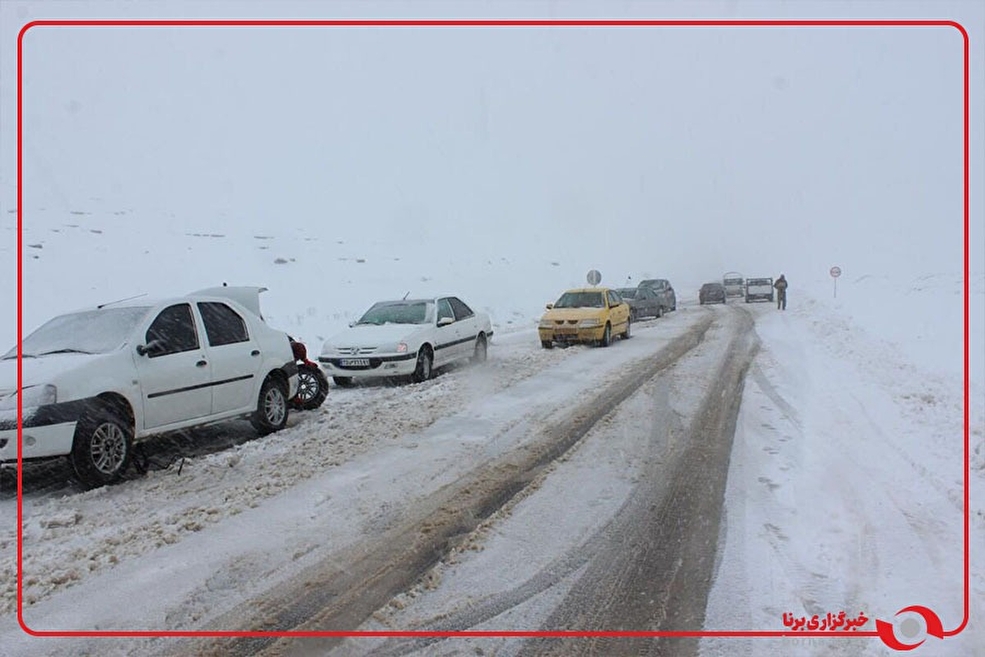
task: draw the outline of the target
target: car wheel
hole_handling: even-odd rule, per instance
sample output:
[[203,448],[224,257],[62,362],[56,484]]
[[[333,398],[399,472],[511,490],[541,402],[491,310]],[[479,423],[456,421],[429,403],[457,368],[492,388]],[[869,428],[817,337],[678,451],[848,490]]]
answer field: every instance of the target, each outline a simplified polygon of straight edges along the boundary
[[626,323],[626,327],[625,331],[621,335],[622,339],[627,339],[627,340],[631,338],[631,330],[632,318],[628,318]]
[[541,342],[542,348],[547,349],[552,349],[553,347],[553,343],[552,341],[548,341],[542,340]]
[[291,401],[292,407],[301,410],[313,410],[322,405],[328,395],[328,381],[321,369],[316,366],[301,364],[298,369],[298,393]]
[[133,448],[133,428],[130,422],[122,418],[118,412],[103,404],[86,412],[77,423],[70,458],[75,473],[80,482],[89,489],[113,483],[120,479],[131,461]]
[[606,323],[602,338],[600,343],[602,347],[606,347],[610,346],[611,342],[611,324]]
[[333,382],[340,387],[349,387],[353,385],[353,377],[343,377],[335,376],[333,378]]
[[257,408],[251,418],[251,422],[259,435],[263,436],[283,429],[286,425],[288,414],[288,407],[286,395],[283,384],[279,381],[271,377],[267,377],[262,386],[258,398]]
[[413,382],[418,383],[425,381],[431,378],[432,374],[433,357],[429,347],[425,345],[420,350],[417,357],[417,361],[415,370],[411,376]]
[[663,314],[663,308],[662,306],[658,306],[656,314],[656,318],[662,318]]
[[484,363],[487,359],[487,343],[485,335],[480,333],[476,340],[474,351],[471,361],[474,363]]

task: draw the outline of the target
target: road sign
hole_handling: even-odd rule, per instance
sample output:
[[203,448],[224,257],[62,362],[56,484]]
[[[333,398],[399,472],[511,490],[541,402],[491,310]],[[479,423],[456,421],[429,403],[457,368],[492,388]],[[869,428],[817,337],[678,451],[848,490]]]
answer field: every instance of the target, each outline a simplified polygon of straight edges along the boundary
[[597,270],[592,269],[588,272],[587,276],[587,280],[590,285],[595,286],[600,283],[602,278],[601,273]]
[[829,272],[833,280],[833,297],[836,298],[837,296],[837,279],[842,273],[840,266],[832,266]]

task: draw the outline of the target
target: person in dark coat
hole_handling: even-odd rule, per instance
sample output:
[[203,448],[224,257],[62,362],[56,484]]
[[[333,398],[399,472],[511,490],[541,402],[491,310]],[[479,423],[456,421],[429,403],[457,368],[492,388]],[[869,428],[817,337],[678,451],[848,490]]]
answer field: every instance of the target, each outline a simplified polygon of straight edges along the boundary
[[786,291],[788,284],[783,274],[782,273],[774,283],[774,287],[777,291],[777,308],[784,311],[786,307]]

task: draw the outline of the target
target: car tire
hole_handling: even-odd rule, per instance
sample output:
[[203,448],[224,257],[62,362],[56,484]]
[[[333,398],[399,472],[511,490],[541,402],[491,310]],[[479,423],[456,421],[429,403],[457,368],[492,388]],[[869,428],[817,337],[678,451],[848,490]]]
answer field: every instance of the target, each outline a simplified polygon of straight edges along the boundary
[[261,387],[257,403],[257,407],[251,417],[251,422],[258,434],[264,436],[283,429],[286,425],[289,411],[286,391],[282,382],[268,376]]
[[298,369],[298,393],[291,401],[291,406],[299,410],[312,410],[320,407],[327,397],[328,393],[328,380],[324,373],[316,366],[301,364]]
[[131,461],[133,454],[133,428],[130,422],[122,417],[120,413],[104,403],[100,403],[85,412],[77,422],[70,459],[74,471],[78,480],[87,488],[95,488],[114,483],[121,479]]
[[477,338],[475,343],[473,355],[470,362],[477,364],[485,363],[488,356],[487,349],[488,347],[486,338],[484,334],[480,333]]
[[548,341],[542,340],[541,343],[542,348],[547,349],[552,349],[553,347],[553,343],[552,341]]
[[663,310],[662,306],[658,306],[655,316],[657,319],[662,318],[663,314]]
[[626,327],[625,331],[621,334],[621,338],[627,340],[631,338],[631,331],[632,317],[627,319]]
[[601,341],[600,342],[600,346],[605,347],[609,347],[611,344],[611,323],[606,323]]
[[351,387],[353,384],[353,377],[348,377],[334,376],[333,381],[337,386],[342,387]]
[[433,356],[429,347],[426,345],[419,350],[415,369],[410,379],[415,383],[423,382],[431,378],[433,373],[432,369],[433,365]]

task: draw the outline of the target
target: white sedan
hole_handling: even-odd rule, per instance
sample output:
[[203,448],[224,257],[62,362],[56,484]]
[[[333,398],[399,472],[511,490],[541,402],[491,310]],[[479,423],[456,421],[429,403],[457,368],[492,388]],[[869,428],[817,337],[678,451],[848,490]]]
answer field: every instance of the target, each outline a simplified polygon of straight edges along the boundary
[[457,297],[443,296],[434,298],[378,302],[346,330],[328,339],[318,359],[325,372],[340,386],[350,385],[356,379],[410,376],[415,383],[431,378],[433,369],[458,361],[485,362],[488,344],[493,334],[490,317],[485,313],[475,312]]
[[[297,367],[287,333],[270,328],[259,314],[259,294],[264,287],[222,287],[167,300],[112,303],[55,317],[22,340],[22,387],[18,395],[16,347],[0,358],[0,462],[41,458],[68,456],[78,479],[89,488],[111,483],[121,478],[133,456],[133,443],[152,435],[239,417],[249,417],[261,436],[286,426],[289,399],[297,392]],[[18,406],[21,410],[21,446],[18,450]]]

